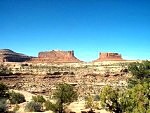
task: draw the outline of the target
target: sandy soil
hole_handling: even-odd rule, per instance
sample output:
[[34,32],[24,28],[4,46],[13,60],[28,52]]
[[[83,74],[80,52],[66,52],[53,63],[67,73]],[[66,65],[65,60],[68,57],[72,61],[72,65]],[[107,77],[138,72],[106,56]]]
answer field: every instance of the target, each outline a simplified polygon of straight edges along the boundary
[[[27,103],[28,102],[32,100],[32,96],[37,96],[26,91],[14,90],[13,91],[23,94],[25,96],[26,102],[19,104],[20,108],[16,113],[40,113],[38,112],[24,112],[24,108]],[[72,102],[68,107],[69,111],[73,111],[77,113],[81,113],[82,110],[86,110],[85,109],[84,105],[85,107],[85,101],[79,101],[77,102]],[[111,112],[107,112],[107,111],[103,109],[101,110],[96,110],[96,113],[109,113]],[[51,111],[44,111],[46,112],[41,112],[44,113],[54,113]],[[44,97],[46,98],[45,95]]]

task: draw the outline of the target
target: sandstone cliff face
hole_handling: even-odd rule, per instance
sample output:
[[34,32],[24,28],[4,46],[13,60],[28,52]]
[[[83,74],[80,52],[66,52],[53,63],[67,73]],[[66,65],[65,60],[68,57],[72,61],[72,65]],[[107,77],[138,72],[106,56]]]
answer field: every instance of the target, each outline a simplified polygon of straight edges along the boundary
[[23,62],[28,60],[32,58],[23,54],[17,53],[9,49],[0,49],[0,62]]
[[35,63],[74,63],[79,62],[81,61],[74,56],[74,51],[61,51],[57,50],[59,51],[52,50],[52,51],[39,52],[38,57],[39,58],[32,58],[30,61],[30,62]]
[[99,57],[96,61],[95,59],[95,62],[102,61],[122,61],[123,60],[121,55],[117,53],[101,53],[100,52]]

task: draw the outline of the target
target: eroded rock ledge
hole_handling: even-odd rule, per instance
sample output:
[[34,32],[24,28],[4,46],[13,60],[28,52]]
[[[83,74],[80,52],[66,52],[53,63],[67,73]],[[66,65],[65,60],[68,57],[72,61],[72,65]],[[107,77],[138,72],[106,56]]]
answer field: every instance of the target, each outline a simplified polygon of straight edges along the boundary
[[95,62],[102,61],[123,61],[124,60],[121,55],[122,54],[114,53],[101,53],[100,52],[99,57],[96,61],[95,59]]
[[59,50],[55,51],[57,50],[53,50],[51,51],[39,52],[38,57],[39,58],[33,58],[28,62],[37,63],[75,63],[82,62],[74,56],[74,51],[61,51]]

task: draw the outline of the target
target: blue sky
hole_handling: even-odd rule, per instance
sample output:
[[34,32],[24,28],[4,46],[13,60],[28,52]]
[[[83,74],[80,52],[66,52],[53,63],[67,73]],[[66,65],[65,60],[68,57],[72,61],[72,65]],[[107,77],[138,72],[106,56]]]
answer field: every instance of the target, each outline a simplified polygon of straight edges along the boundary
[[96,59],[99,55],[99,52],[117,52],[122,54],[123,58],[128,59],[150,59],[150,1],[148,0],[0,0],[0,49],[8,48],[18,52],[33,56],[37,56],[39,51],[55,50],[74,50],[76,57],[82,60],[89,61]]

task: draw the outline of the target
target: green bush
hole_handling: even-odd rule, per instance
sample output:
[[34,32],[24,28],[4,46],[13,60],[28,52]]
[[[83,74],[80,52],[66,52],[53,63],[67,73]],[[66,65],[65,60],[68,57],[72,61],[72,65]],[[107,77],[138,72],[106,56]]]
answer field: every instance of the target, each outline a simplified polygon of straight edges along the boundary
[[57,112],[58,108],[58,105],[56,104],[54,104],[48,100],[44,102],[46,103],[44,105],[46,110],[51,110],[55,112]]
[[18,104],[26,101],[24,95],[19,93],[17,93],[13,91],[9,93],[9,99],[11,104]]
[[68,104],[76,100],[77,100],[78,96],[76,91],[75,91],[73,86],[65,83],[61,84],[59,84],[56,86],[56,90],[53,95],[55,96],[53,97],[57,100],[56,104],[57,102],[58,108],[59,113],[62,113],[64,110],[64,105],[67,104]]
[[44,103],[45,101],[44,97],[40,95],[36,95],[38,96],[32,96],[32,100],[35,102]]
[[0,99],[3,98],[8,98],[8,88],[5,84],[1,83],[0,84]]
[[86,99],[85,102],[85,107],[87,108],[89,108],[94,109],[92,108],[96,109],[99,109],[99,103],[93,100],[95,99],[93,97],[89,95]]
[[8,110],[7,109],[6,99],[0,99],[0,113],[4,113]]
[[101,106],[105,109],[115,113],[122,113],[122,107],[120,101],[120,97],[121,99],[120,94],[121,96],[119,89],[118,88],[114,88],[110,86],[106,86],[102,88],[100,95],[101,102]]
[[150,82],[146,82],[138,84],[137,84],[133,87],[126,90],[120,99],[121,105],[123,106],[122,109],[127,113],[150,113],[150,92],[149,87],[150,89],[150,84],[149,84]]
[[128,68],[129,70],[132,74],[134,78],[139,79],[141,80],[145,78],[149,78],[150,76],[150,61],[142,61],[141,63],[137,62],[136,62],[129,64]]
[[4,65],[0,65],[0,76],[3,76],[12,74],[11,69],[9,69],[5,66]]
[[95,95],[94,97],[94,101],[100,101],[100,96],[99,95]]
[[27,105],[25,107],[25,111],[30,112],[39,112],[43,110],[41,110],[42,108],[42,104],[38,102],[30,101],[32,102],[27,103]]

